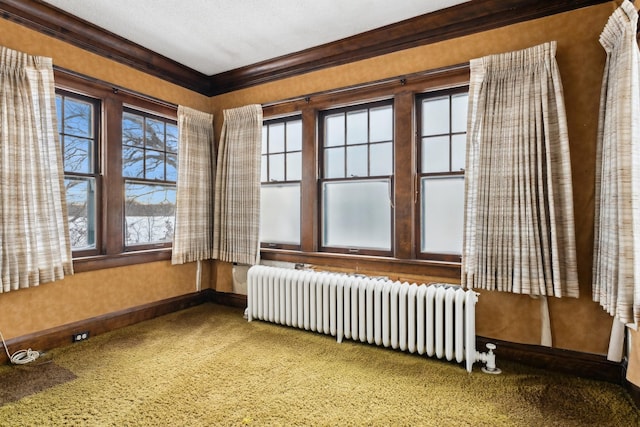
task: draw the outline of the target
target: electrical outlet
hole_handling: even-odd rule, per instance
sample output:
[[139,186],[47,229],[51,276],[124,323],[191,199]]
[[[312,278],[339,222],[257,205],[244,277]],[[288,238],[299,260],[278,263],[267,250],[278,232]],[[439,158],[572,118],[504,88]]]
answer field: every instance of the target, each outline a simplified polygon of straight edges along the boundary
[[75,333],[72,335],[72,341],[75,342],[83,341],[89,338],[89,331],[85,331],[81,332]]

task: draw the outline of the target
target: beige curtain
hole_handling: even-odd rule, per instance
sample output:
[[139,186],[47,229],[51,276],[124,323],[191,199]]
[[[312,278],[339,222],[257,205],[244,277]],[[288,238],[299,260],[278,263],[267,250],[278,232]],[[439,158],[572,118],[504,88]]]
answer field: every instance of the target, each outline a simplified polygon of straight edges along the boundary
[[534,295],[578,297],[570,158],[562,87],[555,59],[556,43],[551,42],[519,51],[485,57],[471,61],[465,201],[465,223],[462,268],[462,282],[466,287]]
[[250,105],[224,111],[224,119],[218,155],[215,191],[214,242],[214,257],[223,261],[245,264],[256,264],[259,259],[260,179],[262,116],[261,105]]
[[211,259],[213,254],[213,202],[215,167],[215,156],[213,115],[179,105],[178,112],[179,146],[178,148],[179,156],[176,209],[176,221],[172,252],[172,263],[176,264]]
[[593,280],[593,298],[610,314],[616,316],[624,323],[637,323],[640,319],[640,54],[636,38],[638,14],[634,6],[626,0],[611,16],[600,37],[600,41],[607,55],[602,86],[596,164],[596,199]]
[[51,58],[32,56],[6,48],[0,47],[0,181],[0,274],[2,282],[0,293],[34,286],[63,278],[65,274],[73,274],[71,250],[67,217],[62,156],[58,133],[52,63]]

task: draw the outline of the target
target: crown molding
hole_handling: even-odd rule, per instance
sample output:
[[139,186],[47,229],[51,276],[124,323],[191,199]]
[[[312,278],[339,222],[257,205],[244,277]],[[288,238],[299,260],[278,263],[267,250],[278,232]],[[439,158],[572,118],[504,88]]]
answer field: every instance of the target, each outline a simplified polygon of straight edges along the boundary
[[149,74],[208,96],[213,96],[274,81],[414,47],[451,39],[500,27],[610,1],[606,0],[475,0],[431,13],[412,18],[337,41],[210,76],[203,74],[54,7],[38,0],[0,0],[0,12],[3,18],[13,21],[91,52],[122,63]]
[[93,24],[72,15],[62,10],[38,0],[0,0],[0,13],[3,18],[25,26],[29,28],[69,43],[92,53],[108,58],[149,74],[194,91],[204,94],[211,92],[209,76],[194,70]]
[[512,24],[606,2],[607,0],[475,0],[445,9],[416,17],[323,45],[211,76],[212,95],[225,93],[302,74],[309,72],[332,67],[397,51],[460,37]]

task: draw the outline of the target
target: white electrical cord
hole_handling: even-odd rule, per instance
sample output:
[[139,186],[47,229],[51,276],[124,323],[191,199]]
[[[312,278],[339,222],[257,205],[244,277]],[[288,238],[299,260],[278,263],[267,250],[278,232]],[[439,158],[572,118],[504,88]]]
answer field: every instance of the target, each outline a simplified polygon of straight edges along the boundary
[[12,364],[26,364],[34,361],[40,356],[39,352],[30,349],[17,351],[11,355],[10,355],[5,341],[3,336],[0,331],[0,337],[4,346],[5,351],[9,359]]

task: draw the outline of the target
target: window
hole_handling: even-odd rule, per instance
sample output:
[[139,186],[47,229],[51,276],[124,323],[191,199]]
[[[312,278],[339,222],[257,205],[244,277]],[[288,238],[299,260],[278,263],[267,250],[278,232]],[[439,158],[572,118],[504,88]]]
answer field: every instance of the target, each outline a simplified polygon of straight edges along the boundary
[[320,117],[321,161],[322,165],[320,185],[321,191],[321,246],[324,250],[357,253],[370,253],[387,254],[392,251],[392,232],[393,144],[393,103],[387,101],[322,112]]
[[155,245],[165,245],[170,243],[173,237],[175,214],[177,167],[178,131],[176,122],[168,119],[134,110],[125,107],[122,120],[122,175],[124,179],[125,209],[125,225],[124,230],[126,246]]
[[60,70],[55,70],[57,113],[65,182],[74,267],[76,272],[170,259],[176,195],[178,130],[176,122],[177,107],[124,90],[116,90],[109,83],[92,80]]
[[461,255],[462,246],[464,203],[464,176],[468,93],[459,89],[452,92],[440,92],[418,97],[419,149],[419,184],[420,200],[419,216],[420,226],[419,251],[422,257],[436,258],[435,254]]
[[300,246],[300,185],[302,170],[302,119],[298,116],[283,119],[266,121],[262,130],[261,211],[260,240],[263,246],[272,247]]
[[[466,64],[399,77],[282,101],[263,107],[264,116],[262,188],[262,245],[261,258],[270,261],[317,265],[353,271],[382,272],[399,276],[459,279],[463,227],[464,179],[469,68]],[[302,175],[293,179],[286,170],[290,166],[287,155],[290,149],[300,156]],[[296,131],[301,126],[301,143],[295,149],[283,141],[289,137],[287,120],[295,121]],[[283,238],[293,230],[296,238]],[[283,229],[279,230],[275,224],[279,220]]]
[[99,246],[98,241],[100,235],[98,224],[99,178],[100,180],[98,156],[99,150],[100,104],[98,100],[64,91],[57,91],[56,98],[58,128],[63,156],[64,174],[71,244],[74,254],[95,252]]

